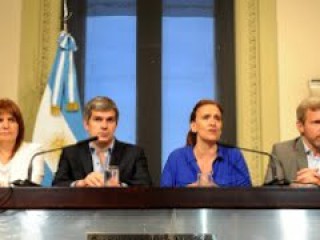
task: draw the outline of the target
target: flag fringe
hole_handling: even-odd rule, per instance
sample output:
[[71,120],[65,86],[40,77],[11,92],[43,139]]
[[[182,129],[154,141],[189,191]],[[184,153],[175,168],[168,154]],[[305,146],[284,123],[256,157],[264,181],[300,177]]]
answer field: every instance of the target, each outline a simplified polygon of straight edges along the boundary
[[59,116],[61,114],[61,110],[59,106],[51,106],[51,114],[54,116]]
[[79,109],[79,104],[75,102],[71,102],[73,103],[68,103],[66,107],[66,110],[71,112],[76,111],[80,110]]

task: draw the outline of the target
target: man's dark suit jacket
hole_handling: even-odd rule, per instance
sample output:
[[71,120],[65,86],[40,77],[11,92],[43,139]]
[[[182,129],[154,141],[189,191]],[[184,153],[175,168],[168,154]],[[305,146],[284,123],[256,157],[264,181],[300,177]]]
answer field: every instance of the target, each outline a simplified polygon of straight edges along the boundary
[[[120,178],[120,182],[129,185],[143,185],[147,186],[151,185],[151,180],[148,169],[147,161],[143,149],[133,145],[121,142],[116,140],[111,156],[110,165],[115,165],[119,167]],[[57,172],[53,181],[53,186],[70,186],[72,182],[83,179],[90,173],[93,171],[92,157],[88,143],[84,143],[69,147],[63,150],[62,154],[61,154]]]

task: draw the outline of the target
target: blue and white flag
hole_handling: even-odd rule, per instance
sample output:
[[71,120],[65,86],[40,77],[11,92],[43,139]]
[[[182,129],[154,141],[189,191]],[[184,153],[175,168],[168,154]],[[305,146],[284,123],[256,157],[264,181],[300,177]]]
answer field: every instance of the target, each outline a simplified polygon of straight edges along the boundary
[[[79,140],[86,138],[87,136],[82,123],[82,113],[80,108],[79,97],[77,86],[77,80],[73,56],[77,48],[74,38],[68,33],[64,31],[60,34],[58,41],[58,47],[55,59],[49,78],[39,109],[33,134],[33,141],[42,144],[44,150],[63,146],[65,145],[74,143]],[[60,152],[54,152],[43,156],[46,160],[46,170],[44,182],[44,185],[50,185],[53,173],[56,173]]]

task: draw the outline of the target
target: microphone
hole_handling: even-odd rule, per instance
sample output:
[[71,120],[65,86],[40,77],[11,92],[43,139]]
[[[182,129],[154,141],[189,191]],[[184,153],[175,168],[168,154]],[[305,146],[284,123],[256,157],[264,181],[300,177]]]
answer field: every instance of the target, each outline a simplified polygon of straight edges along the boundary
[[[270,160],[271,173],[272,177],[271,181],[268,182],[263,185],[269,186],[276,185],[289,185],[290,183],[284,176],[284,168],[282,162],[277,159],[276,156],[270,153],[263,151],[241,147],[229,144],[228,143],[218,142],[219,145],[229,148],[237,148],[243,151],[260,154],[266,156],[268,156]],[[279,165],[283,175],[283,178],[280,179],[278,176],[277,171],[277,164]]]
[[96,136],[92,136],[94,137],[91,137],[87,139],[81,140],[74,144],[69,145],[62,148],[68,148],[66,147],[77,145],[86,144],[90,142],[98,140],[98,137]]
[[62,150],[69,147],[79,145],[86,144],[90,142],[98,140],[98,138],[99,137],[95,136],[87,139],[81,140],[74,144],[71,144],[64,146],[50,149],[37,152],[36,153],[32,155],[28,168],[28,176],[26,180],[16,180],[10,183],[12,184],[12,185],[20,187],[31,187],[33,186],[36,187],[41,185],[32,182],[32,169],[33,163],[35,158],[40,155],[57,151]]

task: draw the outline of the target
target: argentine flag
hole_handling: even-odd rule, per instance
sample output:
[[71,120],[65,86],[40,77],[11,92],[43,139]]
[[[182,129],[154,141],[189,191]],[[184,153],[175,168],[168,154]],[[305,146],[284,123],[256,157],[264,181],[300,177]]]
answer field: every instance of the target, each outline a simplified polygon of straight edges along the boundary
[[[87,136],[82,123],[82,113],[80,107],[79,96],[77,86],[77,81],[73,55],[77,48],[74,38],[69,33],[62,31],[58,40],[58,47],[55,59],[49,78],[39,109],[33,134],[33,142],[42,144],[44,150],[65,146],[65,145],[74,143],[79,140],[86,138]],[[51,185],[51,181],[54,173],[56,172],[59,158],[61,152],[54,152],[43,155],[46,161],[45,174],[43,185],[47,186]]]

